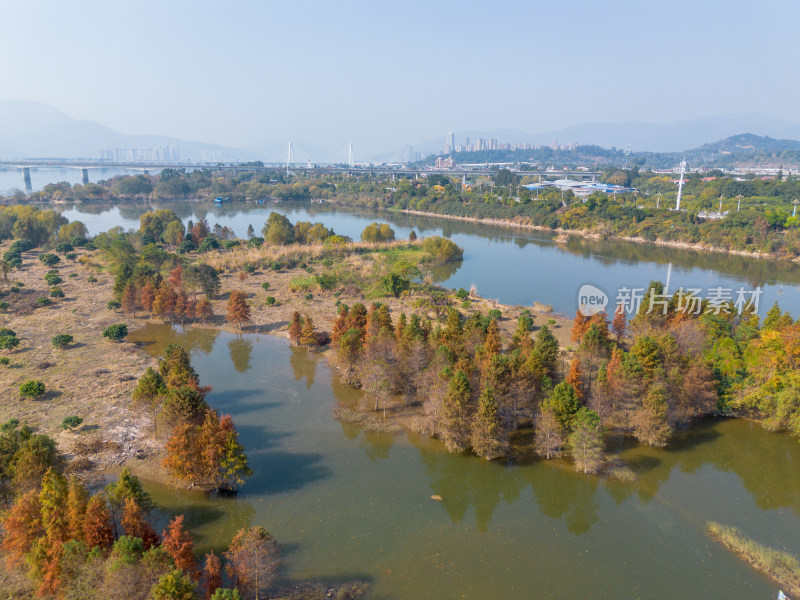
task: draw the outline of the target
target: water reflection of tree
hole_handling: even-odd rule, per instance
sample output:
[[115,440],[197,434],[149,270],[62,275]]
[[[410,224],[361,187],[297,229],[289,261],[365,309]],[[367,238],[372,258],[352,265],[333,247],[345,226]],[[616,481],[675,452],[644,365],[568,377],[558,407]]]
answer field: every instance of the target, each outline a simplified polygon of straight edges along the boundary
[[241,373],[245,373],[251,369],[251,358],[253,346],[252,342],[242,336],[236,336],[238,337],[228,342],[228,346],[230,353],[230,357],[236,371]]
[[600,478],[581,474],[574,472],[571,466],[561,463],[549,463],[539,462],[519,470],[524,478],[531,484],[533,496],[543,513],[553,519],[563,519],[569,531],[574,534],[579,535],[587,533],[598,520],[598,509],[595,496],[599,486]]
[[295,380],[299,381],[304,378],[306,379],[306,389],[310,388],[314,382],[317,365],[317,359],[306,349],[300,347],[292,346],[289,361],[293,371]]
[[622,457],[640,476],[636,485],[640,498],[645,501],[654,497],[663,483],[668,480],[673,469],[678,466],[683,473],[694,473],[706,465],[712,465],[719,470],[736,474],[759,508],[764,509],[787,508],[800,515],[800,478],[796,477],[800,469],[800,448],[797,442],[787,435],[768,432],[755,423],[740,421],[712,421],[697,426],[678,437],[667,450],[658,450],[636,447],[622,453]]
[[394,442],[394,436],[390,434],[384,434],[366,431],[360,443],[360,447],[364,448],[367,456],[371,461],[376,462],[380,460],[388,459],[390,450]]
[[439,283],[444,282],[451,278],[461,267],[463,264],[462,260],[457,262],[450,262],[430,268],[430,272],[433,283]]
[[453,522],[461,522],[471,505],[474,510],[477,528],[482,532],[488,529],[494,510],[502,500],[509,504],[516,500],[525,485],[524,481],[519,475],[518,470],[501,464],[490,463],[473,456],[458,455],[447,453],[438,442],[411,434],[408,438],[421,450],[420,454],[426,473],[430,480],[432,493],[442,497],[443,507]]
[[139,343],[148,354],[158,357],[162,356],[167,346],[171,344],[177,344],[182,346],[191,353],[200,352],[207,354],[211,353],[219,331],[212,329],[203,329],[166,324],[147,323],[143,328],[132,331],[128,336],[128,341]]

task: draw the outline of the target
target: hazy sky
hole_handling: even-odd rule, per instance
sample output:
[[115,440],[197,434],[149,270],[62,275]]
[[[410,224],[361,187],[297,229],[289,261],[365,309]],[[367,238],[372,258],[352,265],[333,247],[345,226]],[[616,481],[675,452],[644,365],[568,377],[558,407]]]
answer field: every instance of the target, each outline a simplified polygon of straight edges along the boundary
[[327,147],[345,146],[348,140],[369,153],[439,136],[450,130],[511,128],[539,132],[587,122],[640,120],[660,123],[730,113],[759,112],[797,123],[800,92],[800,0],[585,0],[449,2],[365,1],[201,2],[108,2],[0,0],[0,97],[44,101],[77,118],[92,119],[126,133],[157,133],[242,147],[287,138]]

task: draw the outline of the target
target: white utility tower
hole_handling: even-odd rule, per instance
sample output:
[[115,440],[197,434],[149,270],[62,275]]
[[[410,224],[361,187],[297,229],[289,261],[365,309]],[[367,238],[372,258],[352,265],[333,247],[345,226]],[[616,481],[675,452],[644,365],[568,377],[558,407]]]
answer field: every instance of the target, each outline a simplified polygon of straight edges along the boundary
[[293,162],[294,162],[293,149],[292,142],[290,141],[289,143],[287,160],[286,167],[286,172],[288,176],[290,173],[290,168]]
[[680,205],[683,185],[684,183],[684,178],[686,167],[686,162],[684,158],[680,164],[680,175],[676,206],[676,210],[680,210]]
[[354,165],[353,153],[352,142],[349,142],[348,151],[348,159],[347,163],[349,167],[353,167]]

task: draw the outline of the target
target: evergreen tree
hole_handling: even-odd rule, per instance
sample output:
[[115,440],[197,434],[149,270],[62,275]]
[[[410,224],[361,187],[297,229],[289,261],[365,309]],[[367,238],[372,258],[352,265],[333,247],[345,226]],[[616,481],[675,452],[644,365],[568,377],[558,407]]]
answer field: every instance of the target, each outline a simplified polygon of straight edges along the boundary
[[604,458],[604,448],[602,430],[599,417],[597,413],[583,406],[575,415],[573,430],[568,439],[569,449],[577,470],[586,473],[593,473],[598,471],[602,466]]
[[508,449],[508,443],[505,437],[505,433],[498,417],[497,405],[491,388],[485,388],[481,394],[475,418],[472,426],[471,445],[474,453],[487,460],[492,460],[505,454]]
[[558,418],[552,409],[543,408],[539,413],[536,420],[535,437],[534,441],[537,454],[547,459],[555,458],[561,455],[564,444],[564,433]]
[[196,372],[191,365],[190,358],[187,352],[182,346],[171,344],[166,347],[164,357],[159,361],[158,372],[167,388],[179,388],[182,386],[188,386],[194,388],[198,388],[199,380]]
[[552,333],[547,325],[543,325],[537,334],[534,350],[537,356],[539,363],[542,365],[549,375],[553,376],[558,371],[558,360],[560,348],[558,341]]
[[441,426],[440,437],[450,452],[461,452],[467,449],[469,445],[470,425],[470,404],[471,390],[467,375],[461,370],[456,370],[450,380],[446,397],[443,404],[443,417]]
[[563,430],[572,430],[575,417],[581,407],[573,386],[566,382],[562,382],[556,385],[542,405],[543,410],[549,410],[553,412]]
[[187,574],[177,569],[161,576],[156,584],[152,587],[151,591],[150,600],[198,600],[195,591],[196,585]]
[[238,435],[230,415],[224,415],[220,422],[220,427],[225,436],[224,452],[220,462],[220,467],[222,482],[221,490],[235,492],[244,482],[244,478],[252,474],[244,449],[238,439]]
[[640,406],[636,409],[632,418],[634,435],[639,441],[655,447],[662,447],[667,445],[672,432],[667,420],[667,397],[663,386],[659,384],[654,384],[643,399]]
[[318,347],[318,339],[312,318],[307,314],[304,319],[299,340],[299,343],[310,348]]

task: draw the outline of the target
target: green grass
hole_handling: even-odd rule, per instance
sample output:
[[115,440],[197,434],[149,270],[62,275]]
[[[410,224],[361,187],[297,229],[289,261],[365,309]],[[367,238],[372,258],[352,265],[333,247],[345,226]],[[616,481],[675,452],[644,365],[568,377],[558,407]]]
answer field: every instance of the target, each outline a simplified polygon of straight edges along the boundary
[[292,292],[306,291],[316,289],[318,285],[314,277],[313,276],[309,277],[302,277],[294,278],[289,282],[289,287]]
[[760,572],[771,578],[793,596],[800,596],[800,562],[798,558],[786,552],[770,548],[744,536],[737,528],[710,521],[706,523],[707,533],[715,540],[747,562]]

